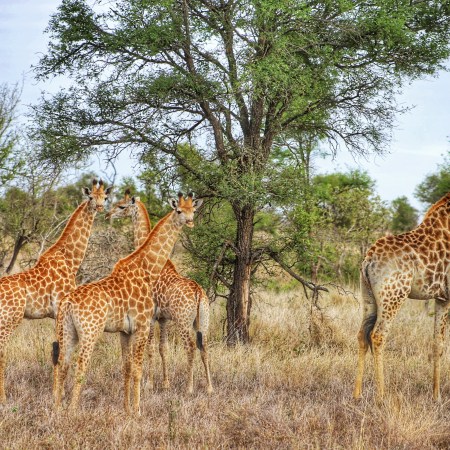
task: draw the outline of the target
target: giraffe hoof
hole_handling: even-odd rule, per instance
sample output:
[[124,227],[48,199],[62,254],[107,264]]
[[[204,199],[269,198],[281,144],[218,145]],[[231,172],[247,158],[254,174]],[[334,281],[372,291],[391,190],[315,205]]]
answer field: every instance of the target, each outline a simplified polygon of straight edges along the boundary
[[164,381],[162,387],[162,389],[167,390],[170,388],[170,384],[169,381]]
[[208,395],[212,395],[214,392],[214,390],[212,386],[208,386],[207,389],[207,393]]

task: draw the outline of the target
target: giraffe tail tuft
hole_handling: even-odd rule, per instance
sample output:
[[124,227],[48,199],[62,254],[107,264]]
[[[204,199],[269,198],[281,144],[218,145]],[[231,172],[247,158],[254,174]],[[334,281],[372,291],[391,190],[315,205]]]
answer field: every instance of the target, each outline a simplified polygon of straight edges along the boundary
[[52,361],[54,366],[56,366],[58,363],[59,356],[60,350],[59,342],[55,341],[52,345]]
[[372,352],[372,345],[371,334],[374,328],[377,318],[377,313],[375,312],[367,317],[364,321],[363,326],[364,334],[364,338],[366,342],[369,346]]
[[197,347],[200,351],[204,351],[203,340],[203,336],[201,331],[197,331],[196,336],[196,343]]

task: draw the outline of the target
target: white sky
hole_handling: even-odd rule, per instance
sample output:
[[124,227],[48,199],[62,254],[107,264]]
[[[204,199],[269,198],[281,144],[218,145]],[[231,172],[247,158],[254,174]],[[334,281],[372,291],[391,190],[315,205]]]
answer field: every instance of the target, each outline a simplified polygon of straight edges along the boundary
[[[450,150],[450,73],[443,72],[436,78],[416,82],[406,89],[400,100],[402,104],[415,107],[411,112],[399,117],[393,140],[390,147],[390,153],[382,157],[372,157],[368,160],[362,159],[355,161],[345,150],[340,152],[335,161],[327,160],[317,160],[315,166],[319,172],[328,172],[358,167],[367,171],[377,182],[377,191],[383,199],[388,201],[405,194],[415,207],[423,208],[413,196],[414,188],[424,179],[425,175],[436,170],[436,166]],[[42,90],[56,92],[61,81],[56,80],[38,85],[34,80],[29,66],[36,64],[41,54],[45,52],[48,38],[43,32],[47,25],[51,14],[55,12],[61,0],[0,0],[0,83],[16,83],[24,79],[22,101],[24,105],[34,103]],[[123,158],[118,168],[120,175],[133,175],[133,162]]]

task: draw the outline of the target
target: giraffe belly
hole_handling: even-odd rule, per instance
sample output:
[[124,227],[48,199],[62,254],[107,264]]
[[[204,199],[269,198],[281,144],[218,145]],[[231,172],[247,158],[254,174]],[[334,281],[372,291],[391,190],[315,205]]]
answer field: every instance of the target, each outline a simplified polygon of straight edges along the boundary
[[24,313],[24,317],[28,319],[40,319],[48,317],[54,317],[54,309],[51,295],[48,294],[40,297],[37,296],[35,297],[28,296]]
[[411,291],[409,295],[409,298],[420,300],[427,300],[437,298],[442,298],[446,297],[442,284],[438,282],[428,281],[422,278],[414,279],[411,287]]

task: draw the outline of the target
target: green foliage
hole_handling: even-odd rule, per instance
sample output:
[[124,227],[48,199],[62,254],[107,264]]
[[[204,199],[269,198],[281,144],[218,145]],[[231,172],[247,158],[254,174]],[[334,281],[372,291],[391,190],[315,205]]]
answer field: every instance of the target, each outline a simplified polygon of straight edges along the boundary
[[438,166],[436,172],[429,174],[425,178],[417,187],[415,191],[415,196],[426,205],[430,206],[436,202],[442,197],[450,191],[450,155],[447,155],[443,162]]
[[[132,149],[148,167],[145,179],[158,186],[157,195],[176,187],[194,191],[232,210],[232,221],[221,231],[221,217],[212,211],[211,230],[217,230],[217,248],[210,248],[211,256],[203,254],[210,265],[228,238],[232,240],[227,248],[234,256],[224,260],[223,271],[234,264],[230,299],[241,304],[227,311],[238,311],[250,289],[243,278],[251,266],[252,274],[272,250],[295,250],[298,256],[311,251],[315,227],[320,226],[342,243],[356,242],[358,234],[365,245],[371,230],[380,230],[384,211],[379,201],[357,183],[367,182],[361,174],[358,179],[317,180],[312,186],[308,156],[313,144],[292,153],[279,141],[283,138],[312,143],[327,139],[332,153],[343,145],[354,153],[384,152],[395,115],[402,111],[394,99],[404,83],[422,75],[435,73],[450,54],[450,2],[395,0],[376,0],[369,2],[311,0],[245,0],[225,2],[162,0],[116,0],[106,5],[79,0],[64,0],[48,25],[49,47],[36,68],[38,78],[64,74],[74,81],[72,87],[53,96],[46,96],[36,108],[36,135],[43,141],[40,156],[66,167],[98,150],[111,159],[125,149]],[[228,317],[228,326],[242,322],[238,317]],[[266,214],[275,218],[272,228]]]
[[395,234],[403,233],[404,232],[409,231],[416,227],[418,223],[418,211],[412,206],[410,204],[406,196],[403,196],[395,199],[391,202],[392,214],[392,220],[390,226],[390,230]]

